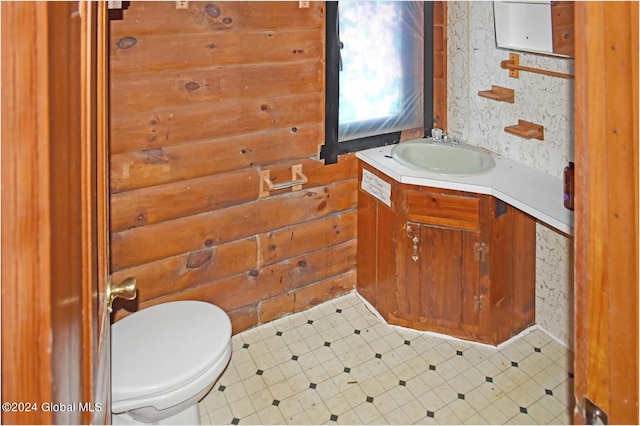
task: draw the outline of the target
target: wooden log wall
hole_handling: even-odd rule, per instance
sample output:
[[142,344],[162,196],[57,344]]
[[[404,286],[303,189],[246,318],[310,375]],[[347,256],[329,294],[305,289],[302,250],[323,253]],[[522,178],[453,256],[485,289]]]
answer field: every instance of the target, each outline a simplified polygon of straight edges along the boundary
[[[324,74],[325,29],[324,2],[311,2],[309,8],[299,8],[298,2],[189,2],[188,9],[177,10],[174,2],[131,1],[119,20],[110,23],[110,186],[111,266],[114,283],[135,275],[140,295],[134,304],[116,301],[116,305],[133,311],[171,300],[196,299],[215,303],[230,315],[235,333],[286,314],[297,312],[350,291],[355,287],[357,195],[357,160],[353,154],[342,156],[336,165],[325,165],[317,156],[324,139]],[[273,183],[290,182],[292,165],[300,164],[309,181],[300,191],[282,190],[258,199],[260,171],[269,170]],[[114,319],[122,318],[127,311],[119,310]]]

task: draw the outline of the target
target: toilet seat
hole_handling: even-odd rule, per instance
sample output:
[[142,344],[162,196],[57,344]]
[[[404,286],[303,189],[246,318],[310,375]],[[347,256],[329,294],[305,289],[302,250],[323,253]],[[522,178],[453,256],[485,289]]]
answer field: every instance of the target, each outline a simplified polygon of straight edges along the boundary
[[112,327],[112,403],[167,393],[199,377],[230,356],[231,323],[225,312],[217,306],[205,302],[195,301],[180,301],[160,304],[135,313],[115,323]]

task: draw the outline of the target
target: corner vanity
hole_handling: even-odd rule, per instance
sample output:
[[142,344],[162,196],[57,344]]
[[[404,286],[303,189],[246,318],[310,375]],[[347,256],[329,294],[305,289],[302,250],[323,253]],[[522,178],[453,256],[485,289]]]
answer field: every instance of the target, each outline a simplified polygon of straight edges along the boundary
[[358,152],[359,163],[357,291],[391,324],[422,330],[432,331],[488,344],[497,345],[535,323],[536,219],[566,234],[572,234],[573,213],[563,207],[563,188],[561,180],[494,154],[495,167],[480,174],[462,176],[438,173],[416,167],[392,156],[392,145]]

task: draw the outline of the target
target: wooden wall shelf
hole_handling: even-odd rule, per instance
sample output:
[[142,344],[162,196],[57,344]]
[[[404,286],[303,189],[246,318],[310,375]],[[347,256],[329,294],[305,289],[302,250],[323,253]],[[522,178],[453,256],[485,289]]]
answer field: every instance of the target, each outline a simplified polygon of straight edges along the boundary
[[504,130],[509,133],[513,134],[526,139],[533,139],[544,140],[544,126],[522,120],[518,120],[518,124],[510,126],[505,127]]
[[510,103],[514,103],[515,94],[514,96],[514,90],[498,86],[492,85],[491,90],[479,91],[478,94],[479,96],[484,97],[498,101],[501,101]]

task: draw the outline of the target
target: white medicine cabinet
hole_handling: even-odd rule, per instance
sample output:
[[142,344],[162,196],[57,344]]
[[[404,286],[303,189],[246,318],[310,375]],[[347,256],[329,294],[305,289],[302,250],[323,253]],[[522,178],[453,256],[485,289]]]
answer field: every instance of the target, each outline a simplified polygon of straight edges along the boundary
[[573,1],[521,0],[497,0],[493,2],[496,40],[496,47],[501,48],[564,57],[573,57],[574,47]]

